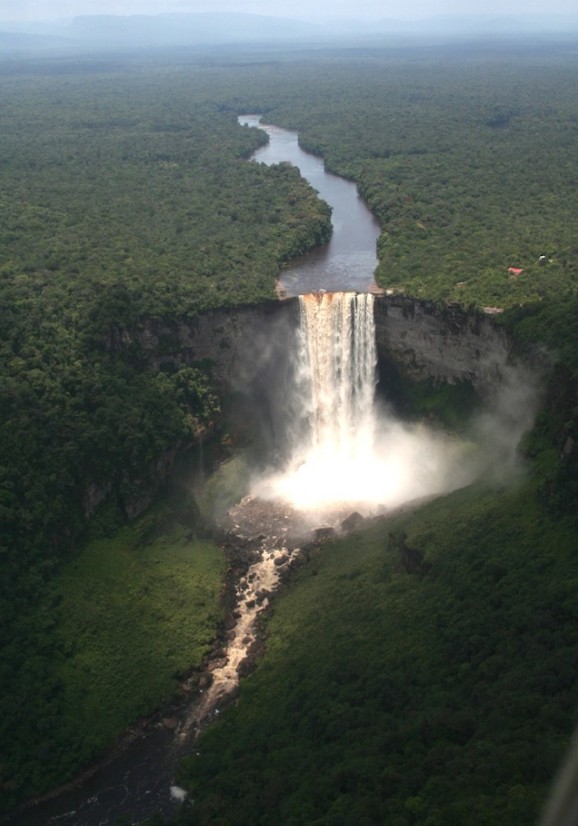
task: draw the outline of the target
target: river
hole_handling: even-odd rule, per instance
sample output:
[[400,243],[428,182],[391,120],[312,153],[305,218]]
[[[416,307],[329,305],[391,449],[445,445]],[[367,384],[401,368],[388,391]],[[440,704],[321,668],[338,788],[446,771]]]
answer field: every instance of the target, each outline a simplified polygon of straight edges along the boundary
[[[218,704],[234,691],[238,661],[245,655],[239,650],[238,639],[252,641],[254,620],[277,586],[277,577],[299,551],[287,536],[287,513],[276,514],[268,507],[261,516],[268,521],[258,531],[264,538],[261,548],[253,549],[250,572],[237,586],[235,611],[238,616],[237,628],[231,630],[227,658],[210,664],[212,686],[202,698],[192,692],[190,702],[166,710],[140,727],[104,761],[67,787],[3,820],[6,826],[112,826],[118,818],[128,817],[133,824],[150,818],[158,811],[168,816],[178,805],[179,790],[172,787],[175,772],[182,757],[193,748],[196,732],[210,716],[218,712]],[[308,254],[283,271],[279,283],[288,296],[324,290],[369,292],[374,284],[373,275],[377,262],[375,249],[380,227],[359,196],[354,184],[325,171],[322,160],[300,149],[296,133],[261,123],[258,115],[240,117],[240,123],[263,128],[269,136],[269,143],[254,154],[253,161],[269,164],[287,161],[298,167],[301,173],[332,208],[333,235],[329,244]],[[257,519],[250,501],[244,511],[234,511],[237,522],[249,517],[253,530]],[[231,527],[242,537],[243,533],[237,524]]]
[[330,292],[349,291],[366,292],[374,288],[374,274],[377,264],[376,244],[380,233],[379,224],[359,195],[355,184],[325,170],[323,160],[301,149],[298,142],[298,133],[263,123],[261,115],[244,115],[239,117],[240,124],[263,129],[269,137],[268,144],[258,149],[251,158],[255,161],[269,165],[287,161],[298,168],[301,174],[332,208],[333,233],[329,243],[293,261],[290,266],[281,273],[280,285],[285,294],[291,296],[323,290]]

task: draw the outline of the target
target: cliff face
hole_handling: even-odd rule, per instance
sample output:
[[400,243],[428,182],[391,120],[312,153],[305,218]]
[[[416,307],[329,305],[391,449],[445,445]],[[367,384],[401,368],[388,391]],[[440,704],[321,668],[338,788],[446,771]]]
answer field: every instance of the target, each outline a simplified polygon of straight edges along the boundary
[[110,327],[105,346],[112,350],[136,347],[151,367],[160,369],[164,366],[203,363],[209,368],[216,383],[225,388],[235,388],[251,380],[266,363],[281,357],[287,348],[287,337],[298,321],[298,305],[296,301],[272,302],[206,312],[188,320],[173,321],[161,318],[146,318],[135,328]]
[[[152,369],[177,369],[184,365],[199,365],[209,373],[220,393],[228,425],[241,441],[250,442],[256,433],[264,451],[274,450],[280,428],[287,413],[284,409],[287,394],[282,391],[290,379],[292,342],[298,321],[298,301],[272,302],[211,311],[186,320],[177,320],[155,317],[142,319],[140,323],[131,327],[114,325],[109,328],[103,345],[113,352],[131,352]],[[139,477],[126,480],[122,493],[110,486],[90,484],[83,494],[84,517],[89,520],[101,504],[114,496],[127,518],[134,519],[154,501],[164,481],[171,472],[177,456],[193,443],[169,445],[151,466],[143,469]],[[200,441],[210,433],[205,431],[197,436]]]
[[378,356],[382,370],[389,362],[412,379],[421,380],[430,378],[440,382],[470,381],[482,396],[493,384],[502,380],[504,368],[510,356],[511,346],[504,331],[496,326],[490,318],[475,312],[465,310],[457,305],[440,306],[434,303],[397,296],[377,296],[375,302],[375,318]]
[[[136,345],[151,366],[158,368],[171,363],[187,364],[205,362],[210,365],[215,379],[222,387],[237,390],[274,379],[274,374],[283,370],[288,357],[293,333],[298,321],[298,299],[207,312],[189,321],[169,321],[159,318],[146,319],[134,330],[114,328],[109,331],[107,346],[114,350]],[[509,357],[511,348],[506,335],[490,318],[454,305],[444,306],[399,296],[377,296],[374,301],[378,358],[381,363],[392,363],[409,377],[418,380],[429,378],[447,382],[470,380],[480,392],[500,378],[502,370]]]

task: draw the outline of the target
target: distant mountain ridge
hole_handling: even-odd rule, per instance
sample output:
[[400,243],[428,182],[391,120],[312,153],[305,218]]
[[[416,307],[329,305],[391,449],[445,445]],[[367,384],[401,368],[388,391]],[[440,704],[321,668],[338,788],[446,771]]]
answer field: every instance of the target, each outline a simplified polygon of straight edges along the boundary
[[139,46],[200,45],[258,41],[304,40],[323,35],[323,27],[298,20],[239,13],[208,13],[192,14],[128,15],[85,15],[59,21],[29,23],[12,21],[5,23],[0,22],[0,35],[20,35],[22,44],[24,36],[30,36],[29,45],[39,44],[38,37],[45,36],[48,42],[57,37],[66,41],[71,45],[79,44]]
[[390,19],[373,20],[335,19],[309,21],[244,13],[207,12],[203,13],[143,15],[86,15],[61,20],[39,21],[0,21],[0,46],[4,51],[19,48],[55,48],[66,45],[73,47],[157,47],[193,45],[223,45],[236,43],[295,42],[342,40],[363,37],[370,39],[386,36],[449,36],[563,34],[578,33],[578,15],[529,15],[511,16],[489,15],[444,15],[413,21]]
[[165,14],[152,16],[140,15],[125,17],[110,15],[83,16],[74,18],[67,29],[63,33],[70,37],[94,40],[121,41],[132,44],[161,45],[172,43],[216,43],[254,40],[306,38],[311,35],[312,26],[303,21],[240,13],[199,13],[195,14]]

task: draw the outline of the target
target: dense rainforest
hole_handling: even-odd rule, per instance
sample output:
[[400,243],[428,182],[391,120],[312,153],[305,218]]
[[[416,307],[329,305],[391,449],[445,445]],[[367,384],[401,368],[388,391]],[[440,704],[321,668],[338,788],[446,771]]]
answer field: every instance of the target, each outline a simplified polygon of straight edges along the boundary
[[[134,511],[167,453],[191,443],[218,418],[219,401],[205,365],[174,365],[166,372],[151,371],[138,351],[114,353],[105,347],[110,326],[153,316],[190,318],[204,309],[275,297],[275,276],[284,261],[329,237],[329,210],[289,164],[269,169],[245,160],[264,139],[263,133],[240,129],[233,113],[223,108],[196,74],[160,71],[76,75],[2,77],[2,187],[0,345],[2,349],[1,411],[2,676],[2,758],[3,801],[61,780],[111,740],[123,724],[154,705],[161,693],[142,701],[125,685],[129,712],[110,729],[91,719],[88,711],[104,701],[95,689],[96,666],[84,662],[85,677],[70,689],[71,655],[84,647],[71,634],[67,587],[54,585],[53,574],[85,532],[88,515],[107,534]],[[180,503],[178,519],[194,522],[194,505]],[[140,623],[145,651],[150,635],[150,615]],[[173,678],[192,662],[166,664]],[[142,686],[151,683],[141,671],[129,680]],[[70,699],[69,690],[87,695],[83,703]],[[187,624],[188,609],[183,601],[179,621]],[[145,608],[149,615],[156,611],[155,596]],[[168,589],[161,610],[171,611]],[[211,599],[216,601],[219,587],[212,582]],[[76,717],[86,717],[89,735]]]
[[[222,554],[205,535],[190,489],[176,480],[138,520],[131,519],[160,462],[222,425],[221,400],[208,363],[153,370],[137,347],[115,351],[106,346],[112,326],[136,327],[146,317],[191,318],[207,309],[271,299],[282,264],[329,237],[329,211],[293,168],[246,163],[264,135],[237,123],[239,112],[262,112],[266,120],[298,130],[303,147],[323,156],[331,169],[353,180],[382,225],[377,279],[386,290],[495,309],[521,348],[542,341],[558,362],[536,427],[522,444],[531,469],[516,491],[478,487],[324,548],[300,571],[266,623],[267,652],[258,670],[243,683],[240,701],[206,737],[182,774],[196,805],[180,814],[185,823],[526,824],[536,818],[576,721],[576,553],[577,427],[576,268],[578,57],[528,45],[494,51],[356,50],[313,54],[259,52],[228,58],[54,60],[0,63],[2,223],[0,227],[0,520],[0,700],[1,810],[65,780],[111,743],[124,727],[168,699],[187,670],[202,659],[221,616]],[[427,571],[407,575],[397,560],[407,541],[428,561]]]

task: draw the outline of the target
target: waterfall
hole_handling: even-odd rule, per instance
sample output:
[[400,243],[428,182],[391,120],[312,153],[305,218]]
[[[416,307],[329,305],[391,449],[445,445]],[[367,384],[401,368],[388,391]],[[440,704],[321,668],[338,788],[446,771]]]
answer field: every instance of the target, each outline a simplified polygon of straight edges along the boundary
[[466,445],[454,437],[421,424],[403,424],[382,408],[378,413],[375,402],[376,372],[376,350],[372,295],[338,292],[300,295],[300,319],[295,352],[296,366],[294,384],[285,388],[285,407],[291,420],[286,436],[289,446],[289,458],[282,469],[272,469],[253,481],[252,494],[261,499],[283,501],[318,523],[320,519],[338,522],[340,515],[356,510],[366,516],[413,499],[454,489],[470,482],[476,467],[465,455]]
[[372,294],[336,293],[318,293],[300,296],[300,322],[298,352],[298,376],[303,415],[307,422],[309,448],[327,457],[338,457],[341,462],[350,460],[372,447],[374,436],[374,399],[376,364],[375,332]]
[[355,507],[366,512],[382,502],[384,497],[384,481],[378,482],[376,475],[383,470],[376,456],[376,440],[377,420],[374,405],[377,363],[372,295],[343,292],[317,293],[300,296],[300,323],[297,337],[295,386],[289,392],[294,418],[288,437],[292,456],[283,471],[269,474],[253,487],[259,497],[283,499],[302,511],[322,511]]

